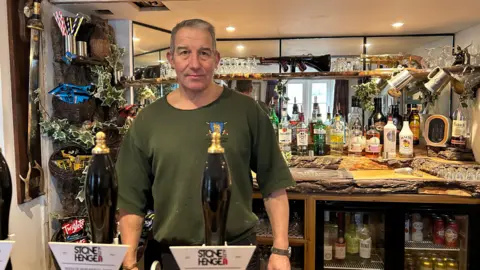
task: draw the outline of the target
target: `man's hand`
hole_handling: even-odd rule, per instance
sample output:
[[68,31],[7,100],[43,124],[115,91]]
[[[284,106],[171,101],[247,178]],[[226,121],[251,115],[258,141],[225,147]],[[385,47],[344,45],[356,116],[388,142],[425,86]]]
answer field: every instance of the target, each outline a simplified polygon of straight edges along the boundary
[[268,266],[268,270],[290,270],[291,268],[290,263],[290,259],[286,256],[275,254],[271,254],[269,260]]

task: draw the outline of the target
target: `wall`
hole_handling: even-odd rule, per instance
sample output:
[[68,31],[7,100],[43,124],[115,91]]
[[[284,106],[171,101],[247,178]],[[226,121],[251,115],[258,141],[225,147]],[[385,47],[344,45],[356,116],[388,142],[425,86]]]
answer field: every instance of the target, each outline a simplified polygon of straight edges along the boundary
[[[480,162],[480,91],[477,91],[477,101],[473,108],[469,110],[469,114],[472,131],[471,136],[471,145],[475,155],[477,162]],[[480,45],[480,24],[456,33],[456,45],[463,47],[467,46],[472,42],[477,45]],[[454,104],[455,109],[458,105],[458,99]]]
[[[40,197],[22,205],[17,205],[16,192],[13,192],[9,226],[10,234],[15,234],[11,238],[16,242],[13,248],[11,256],[14,269],[47,269],[46,258],[47,235],[46,230],[48,226],[46,219],[46,203],[45,196]],[[14,120],[12,116],[12,104],[9,50],[6,0],[0,0],[0,49],[0,90],[1,107],[0,124],[0,143],[7,161],[11,170],[12,178],[17,175],[15,163],[13,130]],[[14,191],[16,188],[15,181],[13,185]]]

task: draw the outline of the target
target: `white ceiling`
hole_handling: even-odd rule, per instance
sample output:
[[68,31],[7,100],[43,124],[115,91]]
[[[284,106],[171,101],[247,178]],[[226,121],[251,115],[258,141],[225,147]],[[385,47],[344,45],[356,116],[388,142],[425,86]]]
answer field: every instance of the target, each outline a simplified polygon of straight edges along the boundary
[[[183,0],[181,1],[167,1],[163,3],[171,10],[167,11],[140,11],[130,3],[93,3],[61,5],[66,9],[76,12],[80,11],[89,14],[95,9],[109,9],[115,14],[102,17],[110,19],[128,19],[141,22],[170,30],[177,23],[182,20],[192,18],[202,18],[212,23],[217,29],[217,38],[269,37],[328,36],[351,35],[419,34],[430,33],[454,33],[479,23],[480,0],[401,0],[397,1],[371,0],[356,1],[352,0],[299,0],[295,1],[279,0],[244,0],[240,1],[228,0]],[[392,29],[391,24],[397,21],[405,22],[405,26],[399,30]],[[233,33],[228,33],[224,28],[230,25],[236,26],[237,30]]]

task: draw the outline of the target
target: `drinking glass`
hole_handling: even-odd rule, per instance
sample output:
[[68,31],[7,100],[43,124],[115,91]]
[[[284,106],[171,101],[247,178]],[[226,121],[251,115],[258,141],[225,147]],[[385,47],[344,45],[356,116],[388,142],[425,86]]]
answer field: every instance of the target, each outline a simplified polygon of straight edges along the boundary
[[476,179],[476,170],[472,168],[469,168],[466,173],[466,175],[465,180],[468,181],[475,181]]
[[458,181],[463,181],[466,177],[467,170],[463,168],[459,167],[456,171],[455,176],[455,180]]
[[471,63],[472,65],[476,65],[477,63],[477,58],[480,54],[480,46],[478,45],[472,45],[469,51],[469,52],[471,56]]

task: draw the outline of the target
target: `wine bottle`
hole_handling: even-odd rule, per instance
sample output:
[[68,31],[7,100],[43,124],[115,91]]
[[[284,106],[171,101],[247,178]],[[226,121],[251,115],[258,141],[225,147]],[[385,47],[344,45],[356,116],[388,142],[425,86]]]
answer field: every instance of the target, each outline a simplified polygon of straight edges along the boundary
[[214,131],[211,135],[211,144],[208,150],[207,160],[205,164],[202,185],[202,204],[205,226],[205,245],[210,246],[224,245],[226,240],[226,227],[229,207],[231,194],[231,183],[229,167],[224,153],[224,149],[221,145],[221,137],[219,127],[214,127]]
[[92,158],[88,168],[87,177],[85,185],[85,197],[90,224],[92,239],[92,243],[97,243],[112,244],[117,233],[116,221],[116,217],[118,189],[118,180],[116,174],[115,168],[109,154],[110,150],[106,144],[106,135],[102,132],[96,133],[96,145],[92,151]]
[[382,112],[382,99],[380,98],[375,98],[374,101],[375,106],[375,110],[374,111],[369,119],[369,126],[373,124],[378,132],[380,133],[380,143],[383,144],[383,129],[386,124],[386,118],[384,114]]
[[[9,232],[9,219],[10,209],[12,197],[12,181],[10,171],[7,163],[0,148],[0,199],[1,203],[0,210],[0,219],[1,217],[0,226],[0,234],[1,240],[7,240]],[[11,261],[9,258],[7,265],[5,269],[10,270],[12,269]]]

